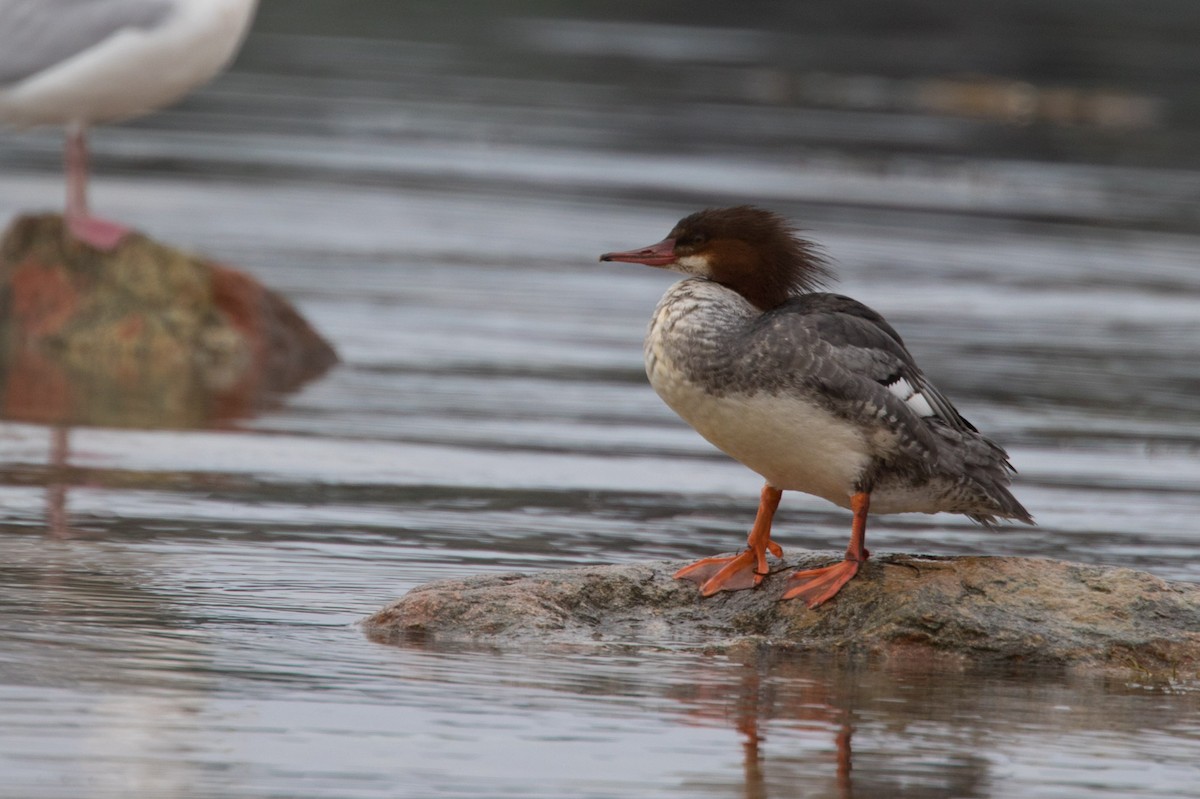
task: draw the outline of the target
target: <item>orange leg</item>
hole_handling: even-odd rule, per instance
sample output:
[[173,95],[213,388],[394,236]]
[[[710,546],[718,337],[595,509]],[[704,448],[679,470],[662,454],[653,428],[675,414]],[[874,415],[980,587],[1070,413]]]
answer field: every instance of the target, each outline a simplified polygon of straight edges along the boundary
[[681,569],[674,574],[674,578],[690,580],[700,585],[702,596],[710,596],[722,590],[738,590],[756,587],[768,572],[766,557],[768,551],[777,557],[782,557],[782,548],[770,539],[771,524],[782,495],[782,491],[768,484],[763,487],[756,519],[747,539],[748,549],[735,556],[705,558]]
[[865,546],[865,533],[870,497],[869,493],[861,492],[851,496],[851,508],[854,514],[852,526],[852,536],[843,561],[826,567],[801,571],[792,574],[789,579],[798,583],[783,594],[782,599],[802,598],[810,608],[814,608],[835,596],[858,572],[862,563],[870,556]]

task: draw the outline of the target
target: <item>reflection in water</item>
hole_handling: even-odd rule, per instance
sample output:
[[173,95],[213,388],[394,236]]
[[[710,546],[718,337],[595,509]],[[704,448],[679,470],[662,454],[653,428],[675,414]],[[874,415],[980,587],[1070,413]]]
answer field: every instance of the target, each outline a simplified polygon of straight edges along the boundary
[[[954,775],[953,769],[931,781],[914,781],[913,774],[890,767],[864,770],[868,777],[855,792],[852,759],[853,718],[859,699],[857,687],[830,677],[829,665],[811,657],[796,658],[762,647],[734,656],[732,672],[698,669],[695,684],[672,695],[683,704],[688,717],[711,723],[729,723],[742,737],[744,787],[741,795],[748,799],[760,799],[805,796],[836,797],[840,799],[919,796],[923,799],[966,799],[982,795]],[[821,741],[809,755],[798,757],[779,754],[798,730],[812,740]],[[981,769],[969,770],[976,776],[968,783],[977,783],[987,765],[980,763]],[[771,738],[779,737],[784,743],[771,748]]]
[[60,538],[68,535],[67,522],[67,505],[68,465],[70,438],[70,428],[59,423],[52,428],[46,489],[46,518],[48,531],[51,536]]
[[[841,799],[851,799],[853,795],[851,773],[852,763],[850,709],[830,703],[835,699],[819,684],[811,685],[812,691],[805,690],[801,697],[791,699],[782,707],[778,706],[779,693],[771,689],[771,671],[768,652],[760,650],[743,662],[736,703],[735,727],[743,736],[745,799],[768,799],[763,749],[766,737],[762,730],[772,719],[782,715],[792,722],[801,721],[816,722],[823,731],[835,726],[836,766],[833,783],[836,793],[821,790],[819,784],[808,789],[815,795],[834,795]],[[819,783],[825,780],[818,776],[812,782]]]
[[0,243],[0,368],[0,419],[42,423],[52,428],[47,474],[46,523],[51,536],[66,536],[70,427],[82,425],[148,429],[213,428],[280,405],[282,397],[323,374],[338,360],[332,348],[287,301],[246,274],[190,256],[139,235],[130,235],[112,252],[99,252],[70,239],[61,216],[22,216],[11,224]]
[[[5,647],[0,662],[0,709],[7,717],[0,741],[4,796],[191,797],[200,764],[174,755],[172,741],[180,729],[193,723],[214,682],[206,676],[213,657],[202,630],[193,629],[191,611],[146,583],[158,562],[134,551],[97,553],[82,538],[31,538],[28,546],[9,546],[2,572],[7,612],[3,616]],[[45,793],[45,786],[29,780],[32,764],[53,762],[55,794]],[[77,721],[66,729],[52,720],[67,709]]]
[[[795,796],[846,799],[978,799],[991,796],[1084,795],[1095,785],[1095,768],[1111,768],[1114,785],[1139,778],[1127,766],[1174,739],[1160,755],[1170,766],[1149,784],[1130,783],[1124,795],[1176,795],[1170,787],[1192,768],[1185,754],[1200,741],[1194,722],[1200,709],[1200,695],[1173,693],[1169,685],[1145,686],[1038,671],[961,670],[925,661],[865,663],[840,656],[795,656],[763,649],[725,657],[663,652],[618,654],[577,652],[489,653],[443,647],[424,649],[411,643],[399,648],[394,664],[396,685],[421,684],[421,692],[439,696],[438,683],[462,703],[487,703],[486,719],[503,730],[539,729],[539,736],[567,736],[558,752],[576,772],[578,795],[697,796],[787,799]],[[662,743],[629,742],[650,757],[674,751],[673,762],[637,790],[604,792],[593,759],[605,761],[625,738],[649,731]],[[561,712],[581,721],[549,732],[539,728]],[[629,758],[625,778],[637,786],[639,759]],[[1014,760],[1029,759],[1029,752],[1045,752],[1025,770],[1014,770]],[[464,742],[469,751],[491,739],[486,733]],[[728,735],[678,734],[679,729],[725,731]],[[548,783],[530,793],[551,796],[559,785]],[[692,747],[706,740],[700,758]],[[577,749],[564,742],[580,735]]]

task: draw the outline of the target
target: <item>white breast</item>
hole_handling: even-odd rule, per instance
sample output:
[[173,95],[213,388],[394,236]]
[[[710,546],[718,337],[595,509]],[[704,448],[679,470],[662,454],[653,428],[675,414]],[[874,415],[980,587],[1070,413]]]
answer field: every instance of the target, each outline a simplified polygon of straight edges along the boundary
[[847,508],[858,479],[870,462],[870,448],[865,433],[800,395],[743,391],[725,386],[716,391],[680,364],[682,342],[704,342],[704,346],[720,350],[723,327],[758,312],[733,292],[703,281],[684,281],[665,295],[652,320],[645,347],[647,375],[656,392],[678,414],[711,443],[762,476],[776,488],[807,492]]

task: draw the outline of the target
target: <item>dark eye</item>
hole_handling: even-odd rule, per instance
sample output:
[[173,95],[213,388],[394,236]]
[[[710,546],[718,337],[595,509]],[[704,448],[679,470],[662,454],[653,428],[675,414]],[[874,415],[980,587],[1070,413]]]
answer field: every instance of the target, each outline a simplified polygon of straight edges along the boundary
[[703,233],[688,233],[679,237],[676,241],[677,246],[692,248],[698,247],[702,245],[706,242],[707,238]]

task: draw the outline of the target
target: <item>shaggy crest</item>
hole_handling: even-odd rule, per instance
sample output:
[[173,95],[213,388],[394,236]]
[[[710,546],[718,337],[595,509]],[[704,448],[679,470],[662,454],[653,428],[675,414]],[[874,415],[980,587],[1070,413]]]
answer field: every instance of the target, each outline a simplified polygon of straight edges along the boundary
[[816,244],[801,237],[788,221],[778,214],[754,206],[744,205],[728,208],[708,209],[691,214],[680,221],[668,236],[675,240],[675,250],[683,257],[693,253],[707,256],[710,261],[712,279],[733,289],[764,310],[775,307],[794,295],[820,290],[837,279]]

